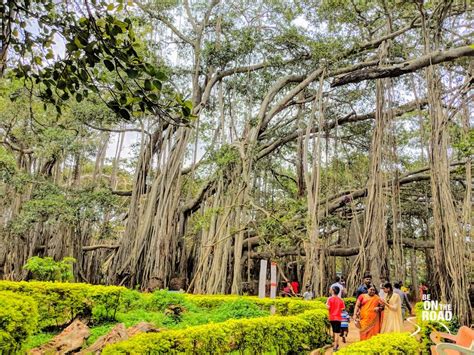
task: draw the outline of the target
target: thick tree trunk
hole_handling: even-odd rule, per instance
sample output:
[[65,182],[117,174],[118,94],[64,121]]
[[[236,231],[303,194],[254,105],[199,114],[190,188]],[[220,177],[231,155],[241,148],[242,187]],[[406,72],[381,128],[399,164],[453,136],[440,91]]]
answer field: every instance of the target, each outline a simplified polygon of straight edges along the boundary
[[[464,252],[466,248],[465,236],[460,227],[460,222],[454,203],[450,187],[450,178],[449,173],[447,115],[443,108],[441,94],[442,82],[437,69],[430,65],[426,70],[426,79],[427,83],[431,130],[429,155],[431,171],[431,185],[433,216],[433,228],[435,244],[435,268],[437,277],[439,281],[441,299],[453,305],[454,311],[462,324],[470,324],[472,317],[472,310],[466,293],[469,288],[468,279],[468,269]],[[424,26],[425,52],[430,49],[430,39]],[[474,54],[474,48],[470,47],[472,49],[466,53]]]

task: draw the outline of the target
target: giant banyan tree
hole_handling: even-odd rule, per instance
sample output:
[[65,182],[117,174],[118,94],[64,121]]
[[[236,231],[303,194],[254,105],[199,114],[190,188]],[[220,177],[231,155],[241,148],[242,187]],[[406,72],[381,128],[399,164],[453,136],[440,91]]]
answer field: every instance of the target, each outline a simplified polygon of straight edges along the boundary
[[[260,259],[277,261],[280,277],[297,279],[323,296],[337,272],[347,276],[349,290],[353,293],[365,273],[371,273],[377,286],[382,278],[405,281],[416,291],[420,281],[429,285],[431,294],[452,304],[463,324],[473,319],[467,291],[474,278],[472,240],[472,206],[473,106],[472,95],[474,47],[472,43],[473,5],[468,1],[268,1],[140,1],[111,3],[107,10],[99,10],[96,3],[70,4],[50,18],[51,8],[35,2],[23,8],[20,1],[2,5],[0,156],[0,278],[20,280],[30,277],[23,266],[30,257],[75,258],[75,276],[78,281],[122,285],[144,289],[181,288],[193,293],[255,293]],[[31,56],[42,74],[51,66],[55,89],[44,74],[29,77],[20,73],[33,70],[26,60],[18,64],[20,50],[35,48],[22,33],[34,13],[46,13],[45,28],[53,27],[59,15],[67,49]],[[96,88],[86,97],[77,87]],[[60,94],[66,90],[79,90],[73,95]],[[102,31],[109,42],[100,42]],[[61,64],[62,74],[53,74]]]

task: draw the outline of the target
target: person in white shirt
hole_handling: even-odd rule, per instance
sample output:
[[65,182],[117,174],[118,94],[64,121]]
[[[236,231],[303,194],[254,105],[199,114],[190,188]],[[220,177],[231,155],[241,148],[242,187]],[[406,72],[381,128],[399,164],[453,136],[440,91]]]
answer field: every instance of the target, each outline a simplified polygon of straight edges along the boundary
[[387,280],[383,275],[381,278],[381,283],[380,287],[379,296],[381,299],[385,299],[386,294],[385,293],[383,288],[384,284],[388,281]]
[[311,285],[309,284],[307,284],[305,288],[305,293],[304,291],[303,296],[304,300],[310,300],[314,298],[314,295],[312,291],[311,290]]
[[335,286],[337,286],[339,290],[338,294],[336,295],[341,298],[345,292],[344,286],[340,283],[340,277],[338,276],[336,276],[335,283],[334,283],[330,286],[330,290]]

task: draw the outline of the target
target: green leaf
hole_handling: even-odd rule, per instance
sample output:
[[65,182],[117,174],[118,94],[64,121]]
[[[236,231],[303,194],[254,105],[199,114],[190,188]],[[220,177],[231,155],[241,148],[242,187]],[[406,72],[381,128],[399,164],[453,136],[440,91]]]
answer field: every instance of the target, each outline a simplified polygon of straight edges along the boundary
[[120,97],[119,101],[121,105],[126,105],[128,100],[127,101],[127,96],[124,94],[123,93]]
[[81,80],[86,81],[88,80],[88,75],[86,71],[87,70],[81,70],[79,71],[79,75],[81,79]]
[[145,90],[149,91],[153,90],[153,85],[151,81],[152,80],[146,79],[144,83]]
[[58,84],[56,85],[58,89],[64,90],[65,89],[67,85],[66,81],[62,80],[60,80],[56,83]]
[[155,102],[159,100],[159,96],[157,94],[153,93],[152,93],[148,95],[148,99],[154,102]]
[[131,116],[129,111],[123,108],[119,110],[119,114],[126,120],[130,120]]
[[80,24],[85,27],[86,26],[87,26],[89,22],[88,18],[84,17],[81,17],[79,20],[79,24]]
[[95,22],[98,27],[104,28],[106,24],[106,20],[102,18],[100,18],[95,21],[97,22]]
[[79,48],[83,48],[86,46],[82,44],[78,36],[75,36],[74,40],[74,44]]
[[104,62],[104,64],[109,71],[113,71],[115,68],[115,67],[112,61],[111,61],[107,59],[105,59]]
[[188,107],[184,106],[180,109],[182,109],[182,112],[185,117],[187,117],[191,114],[191,110]]
[[192,106],[192,101],[190,100],[186,100],[184,103],[185,106],[191,110],[193,105]]
[[159,90],[163,89],[162,88],[162,84],[161,81],[157,80],[153,80],[153,83],[154,87],[158,89]]
[[161,81],[165,81],[167,78],[166,74],[162,71],[157,71],[155,74],[155,78]]
[[77,50],[78,48],[76,44],[72,42],[70,42],[66,44],[66,48],[69,52],[73,52]]
[[127,69],[126,72],[127,76],[131,79],[134,79],[138,77],[138,71],[134,69]]

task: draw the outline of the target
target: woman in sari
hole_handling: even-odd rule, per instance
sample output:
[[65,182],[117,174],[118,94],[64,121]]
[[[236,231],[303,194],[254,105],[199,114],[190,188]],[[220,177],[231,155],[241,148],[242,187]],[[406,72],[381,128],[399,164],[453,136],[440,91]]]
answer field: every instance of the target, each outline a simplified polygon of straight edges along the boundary
[[403,327],[403,322],[401,306],[401,299],[398,294],[393,292],[393,288],[390,282],[389,283],[384,284],[384,291],[386,295],[384,300],[381,301],[385,304],[383,318],[381,333],[401,332]]
[[370,286],[367,294],[361,294],[358,298],[354,309],[355,323],[360,325],[360,340],[366,340],[371,338],[371,337],[380,333],[381,325],[381,318],[382,302],[376,291],[375,286]]

